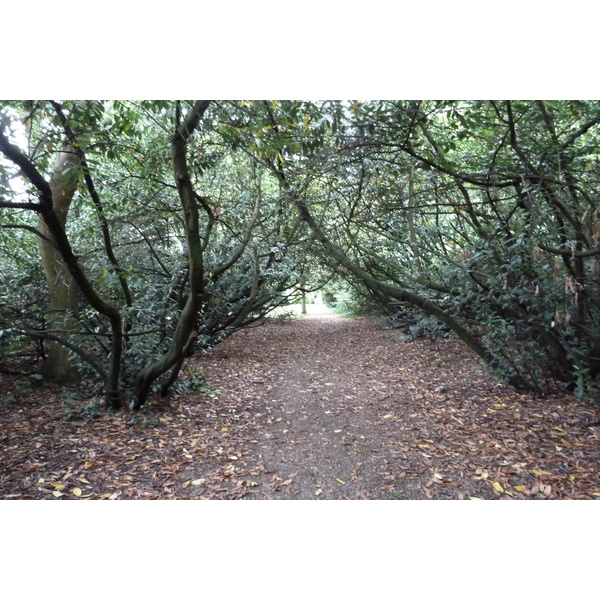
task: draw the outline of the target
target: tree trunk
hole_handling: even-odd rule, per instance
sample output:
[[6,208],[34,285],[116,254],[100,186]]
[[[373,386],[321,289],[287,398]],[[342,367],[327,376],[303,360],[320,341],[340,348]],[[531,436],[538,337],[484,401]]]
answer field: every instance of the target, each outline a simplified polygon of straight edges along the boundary
[[[47,314],[46,328],[53,331],[62,339],[66,339],[66,332],[72,328],[73,321],[72,314],[78,310],[78,298],[77,287],[71,274],[55,245],[44,239],[38,238],[43,267],[49,290],[49,310]],[[79,177],[80,158],[66,146],[57,155],[50,184],[53,208],[60,225],[64,228],[72,199],[77,188]],[[57,381],[72,381],[78,376],[68,349],[58,341],[49,341],[46,346],[48,354],[41,371],[45,379]],[[44,237],[53,242],[54,238],[44,220],[40,217],[37,228]]]
[[196,128],[209,103],[205,101],[199,101],[194,106],[183,123],[179,125],[172,139],[172,157],[174,174],[183,211],[186,237],[188,248],[188,266],[190,286],[190,292],[184,307],[179,317],[169,348],[163,356],[137,374],[135,384],[134,396],[129,406],[134,410],[138,410],[145,402],[152,385],[159,377],[178,364],[189,349],[190,340],[197,335],[194,327],[204,289],[204,270],[202,241],[199,232],[199,214],[192,182],[188,168],[186,154],[188,140]]
[[415,225],[415,208],[417,204],[415,193],[415,165],[416,161],[413,160],[408,173],[409,178],[408,191],[408,200],[407,221],[409,228],[410,244],[416,266],[417,272],[422,273],[423,271],[423,266],[421,261]]
[[[76,188],[74,166],[78,169],[81,164],[81,156],[77,157],[68,149],[64,149],[59,153],[51,185],[47,182],[39,171],[21,151],[6,138],[2,129],[0,129],[0,151],[20,169],[24,175],[38,190],[39,203],[24,204],[19,207],[37,212],[40,216],[40,233],[46,232],[47,245],[41,244],[40,249],[44,265],[48,265],[49,280],[51,292],[56,289],[55,284],[56,277],[52,275],[55,265],[63,263],[83,296],[90,306],[110,320],[112,334],[110,360],[110,368],[105,377],[104,392],[109,404],[117,403],[119,380],[123,346],[122,319],[118,307],[106,301],[98,294],[80,266],[65,231],[64,225],[70,203]],[[71,288],[66,274],[62,279],[65,287]],[[60,341],[59,335],[55,332],[51,334],[54,341]],[[67,308],[61,307],[63,316],[67,316]],[[56,250],[56,254],[52,254],[49,250]],[[61,296],[72,298],[71,294]],[[51,371],[49,375],[54,375],[56,371]]]

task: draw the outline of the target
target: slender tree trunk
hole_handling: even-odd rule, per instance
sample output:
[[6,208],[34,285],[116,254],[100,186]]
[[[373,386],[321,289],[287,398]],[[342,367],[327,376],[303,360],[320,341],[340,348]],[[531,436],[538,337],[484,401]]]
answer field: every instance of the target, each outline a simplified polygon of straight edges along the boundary
[[421,274],[424,270],[422,264],[418,245],[417,236],[414,219],[416,202],[415,191],[415,165],[416,161],[413,159],[410,168],[409,173],[407,222],[408,222],[410,239],[410,244],[417,271]]
[[202,116],[208,106],[209,101],[199,101],[194,106],[183,123],[178,124],[177,130],[172,139],[172,157],[174,174],[183,211],[188,252],[190,291],[187,300],[178,320],[169,349],[162,357],[138,373],[136,377],[134,396],[129,407],[137,411],[144,404],[153,384],[159,377],[178,364],[189,348],[190,339],[196,335],[194,328],[204,289],[204,272],[202,240],[199,233],[199,212],[186,159],[187,141],[197,127]]
[[[49,291],[49,309],[46,322],[47,328],[55,332],[68,332],[72,327],[73,322],[72,315],[78,310],[78,296],[77,287],[71,274],[55,245],[42,238],[38,238],[42,262]],[[79,168],[81,159],[66,146],[57,155],[50,184],[54,211],[61,226],[65,226],[70,205],[80,177]],[[68,349],[58,341],[49,341],[46,346],[48,354],[41,371],[45,379],[59,381],[70,381],[76,378],[77,374]],[[37,228],[44,237],[53,242],[54,238],[44,220],[40,217]],[[66,333],[56,333],[60,339],[66,339]]]

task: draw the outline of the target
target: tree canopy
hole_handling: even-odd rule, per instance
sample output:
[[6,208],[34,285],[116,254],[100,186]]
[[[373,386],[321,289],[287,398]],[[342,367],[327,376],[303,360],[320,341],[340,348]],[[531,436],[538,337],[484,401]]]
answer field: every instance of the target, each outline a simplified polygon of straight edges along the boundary
[[519,389],[543,391],[559,383],[575,390],[581,398],[596,397],[595,377],[600,371],[598,176],[600,103],[591,101],[13,101],[0,103],[1,306],[2,356],[18,350],[25,340],[38,339],[46,377],[67,379],[85,374],[101,381],[109,406],[125,401],[138,409],[153,390],[170,391],[186,358],[196,350],[209,347],[298,297],[302,290],[319,288],[333,277],[345,279],[384,314],[404,309],[417,314],[421,328],[459,336],[493,371]]

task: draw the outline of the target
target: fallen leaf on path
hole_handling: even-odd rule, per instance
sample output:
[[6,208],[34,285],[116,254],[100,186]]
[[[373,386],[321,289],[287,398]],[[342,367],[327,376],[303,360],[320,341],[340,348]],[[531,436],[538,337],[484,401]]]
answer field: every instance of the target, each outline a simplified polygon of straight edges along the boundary
[[495,481],[494,483],[493,481],[493,488],[497,491],[501,493],[505,493],[503,492],[505,491],[503,487],[499,482]]
[[433,499],[434,494],[431,488],[429,487],[422,486],[422,489],[428,499]]

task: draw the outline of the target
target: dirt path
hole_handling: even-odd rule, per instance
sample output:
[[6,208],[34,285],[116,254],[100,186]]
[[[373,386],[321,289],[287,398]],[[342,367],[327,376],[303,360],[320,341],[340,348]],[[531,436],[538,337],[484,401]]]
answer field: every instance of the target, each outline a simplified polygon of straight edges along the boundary
[[390,493],[403,494],[396,486],[395,470],[391,466],[395,452],[402,444],[400,437],[392,435],[393,415],[384,414],[392,408],[386,400],[386,384],[378,380],[376,371],[370,370],[377,358],[360,343],[368,323],[354,322],[326,315],[308,317],[291,325],[279,325],[282,355],[267,400],[276,405],[274,423],[259,433],[259,447],[267,475],[273,475],[269,490],[264,485],[258,496],[270,497],[274,490],[287,497],[303,499],[326,498],[357,498],[390,497]]
[[[432,365],[429,361],[424,371],[420,358],[424,344],[431,354],[437,346],[433,342],[399,343],[399,332],[382,329],[375,319],[342,319],[326,312],[291,321],[271,322],[256,330],[239,333],[217,349],[202,366],[222,395],[241,393],[239,387],[263,401],[268,417],[255,432],[257,446],[251,461],[240,459],[235,466],[254,475],[248,497],[315,499],[408,499],[425,498],[435,472],[430,456],[416,446],[420,440],[427,447],[428,434],[411,422],[411,404],[422,383],[429,388],[438,379],[432,376]],[[450,354],[438,360],[452,360],[454,344],[440,343]],[[459,497],[453,488],[445,497]]]
[[[557,475],[557,446],[546,436],[552,425],[558,427],[552,438],[565,442],[565,410],[576,423],[585,422],[585,408],[565,398],[549,401],[521,396],[486,375],[456,340],[402,342],[398,331],[384,330],[375,319],[343,319],[324,314],[286,322],[271,322],[258,329],[239,333],[217,349],[203,366],[222,394],[240,395],[241,391],[263,403],[266,419],[254,429],[255,449],[238,460],[235,467],[252,476],[246,497],[316,499],[386,499],[532,497],[559,497],[561,482],[565,492],[574,488],[567,474]],[[574,473],[578,456],[573,454],[570,468]]]
[[402,342],[401,332],[383,329],[375,318],[343,319],[322,313],[299,319],[272,319],[253,329],[237,332],[207,355],[193,359],[186,367],[187,375],[202,372],[208,377],[205,390],[184,392],[165,402],[155,397],[142,412],[108,414],[100,407],[94,383],[67,389],[49,385],[23,392],[23,377],[0,376],[0,390],[3,403],[0,413],[0,498],[37,499],[422,499],[514,498],[519,499],[600,498],[598,407],[576,403],[568,396],[537,398],[517,394],[484,373],[470,353],[456,340]]

